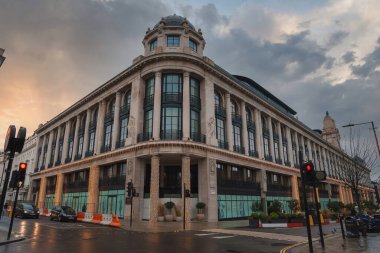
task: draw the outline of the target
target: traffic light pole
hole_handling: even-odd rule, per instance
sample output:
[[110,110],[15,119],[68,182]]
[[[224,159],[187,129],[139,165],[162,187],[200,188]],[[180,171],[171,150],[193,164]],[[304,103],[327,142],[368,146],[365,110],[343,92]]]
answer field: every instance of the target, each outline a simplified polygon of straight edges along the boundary
[[322,226],[320,217],[319,202],[317,196],[317,191],[314,183],[313,185],[314,195],[316,207],[317,217],[318,222],[319,226],[320,239],[322,247],[323,248],[325,248],[324,237],[322,229]]
[[15,213],[18,197],[19,192],[19,188],[21,187],[17,186],[16,191],[16,193],[13,205],[11,219],[9,228],[7,238],[7,240],[10,240],[10,238],[12,230],[13,224]]
[[132,185],[131,190],[131,197],[130,195],[131,201],[130,216],[130,227],[132,227],[132,222],[133,206],[133,183],[131,179],[130,183],[131,181],[131,187]]
[[185,196],[186,190],[186,185],[184,182],[183,187],[183,208],[184,206],[183,211],[184,209],[183,214],[183,230],[186,230],[186,194]]
[[313,253],[313,248],[312,241],[310,224],[309,217],[309,213],[307,200],[305,182],[305,178],[303,170],[303,156],[302,151],[299,151],[299,160],[301,179],[302,189],[303,195],[303,199],[305,210],[306,222],[308,239],[309,251],[311,253]]
[[[7,168],[4,182],[1,197],[0,202],[1,214],[2,214],[4,208],[4,204],[6,195],[6,193],[8,186],[10,175],[12,168],[13,161],[15,153],[14,151],[11,151],[9,155],[8,164]],[[0,219],[1,219],[2,215],[0,215]]]

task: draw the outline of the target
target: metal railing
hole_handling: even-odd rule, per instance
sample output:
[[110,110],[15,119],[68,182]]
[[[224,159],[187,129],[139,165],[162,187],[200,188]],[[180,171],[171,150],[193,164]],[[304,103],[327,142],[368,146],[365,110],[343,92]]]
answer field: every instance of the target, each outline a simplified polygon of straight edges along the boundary
[[173,103],[177,104],[178,103],[182,103],[182,93],[162,93],[162,98],[161,96],[162,102],[163,103]]
[[276,184],[267,184],[267,195],[272,196],[292,196],[292,190],[291,186]]
[[83,191],[87,191],[88,189],[88,180],[83,180],[85,181],[68,182],[64,183],[63,188],[64,192],[70,192]]
[[148,141],[148,140],[152,139],[152,132],[145,132],[138,134],[137,139],[138,142]]
[[255,150],[249,150],[248,152],[249,156],[254,157],[258,157],[258,152]]
[[121,175],[121,176],[108,177],[104,178],[100,178],[99,183],[99,187],[104,189],[115,188],[123,188],[124,190],[126,179],[125,175]]
[[127,104],[120,107],[120,115],[129,114],[130,112],[130,104]]
[[197,96],[191,95],[190,98],[190,106],[192,106],[198,109],[202,108],[201,107],[201,99]]
[[242,154],[245,154],[245,150],[244,147],[238,145],[234,145],[233,148],[234,151]]
[[228,150],[229,149],[229,145],[228,142],[220,140],[218,140],[218,147],[221,148]]
[[206,137],[205,135],[198,132],[191,132],[190,138],[194,141],[197,142],[206,143]]
[[116,143],[115,147],[117,148],[121,148],[125,146],[125,139],[123,140],[117,140]]
[[231,113],[232,122],[240,124],[242,123],[242,116],[240,114],[236,113]]
[[153,106],[154,102],[154,94],[147,96],[144,98],[144,107],[148,107]]
[[226,111],[224,107],[220,105],[215,105],[215,114],[222,117],[226,117]]
[[103,145],[101,148],[100,152],[103,153],[110,151],[111,151],[111,145],[110,144],[108,145]]

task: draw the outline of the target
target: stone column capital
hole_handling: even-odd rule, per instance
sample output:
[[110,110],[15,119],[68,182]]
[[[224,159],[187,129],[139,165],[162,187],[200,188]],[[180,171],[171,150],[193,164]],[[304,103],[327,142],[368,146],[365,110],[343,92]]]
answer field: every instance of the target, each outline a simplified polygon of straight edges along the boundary
[[183,74],[183,77],[186,78],[190,76],[190,73],[187,71],[186,70]]
[[160,78],[162,75],[161,71],[156,71],[155,73],[155,77],[158,78]]

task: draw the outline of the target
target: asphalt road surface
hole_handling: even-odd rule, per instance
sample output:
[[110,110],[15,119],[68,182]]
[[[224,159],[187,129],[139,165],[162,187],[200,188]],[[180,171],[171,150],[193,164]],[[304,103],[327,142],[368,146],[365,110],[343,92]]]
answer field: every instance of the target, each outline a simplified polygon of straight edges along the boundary
[[0,246],[0,253],[53,253],[77,253],[105,253],[124,252],[143,253],[148,252],[159,253],[178,252],[182,253],[187,252],[202,253],[221,252],[231,253],[260,252],[264,253],[279,252],[282,248],[295,243],[288,240],[284,240],[280,238],[273,239],[242,235],[238,235],[233,233],[224,233],[200,231],[173,232],[167,233],[156,233],[127,231],[122,229],[84,223],[74,223],[50,221],[47,217],[42,217],[38,220],[29,219],[19,220],[17,218],[14,231],[19,235],[28,238],[23,241],[6,245]]

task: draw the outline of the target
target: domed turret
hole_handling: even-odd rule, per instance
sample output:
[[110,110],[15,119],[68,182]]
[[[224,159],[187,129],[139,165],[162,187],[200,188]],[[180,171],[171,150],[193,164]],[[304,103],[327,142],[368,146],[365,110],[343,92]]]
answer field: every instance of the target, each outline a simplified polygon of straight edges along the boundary
[[158,53],[165,53],[178,52],[190,54],[195,56],[202,57],[205,43],[201,30],[196,31],[195,27],[184,17],[174,14],[169,16],[161,18],[161,19],[152,29],[148,28],[145,36],[142,42],[144,46],[145,52],[144,56],[147,56]]
[[323,128],[322,135],[323,139],[324,139],[331,144],[339,148],[341,148],[340,145],[340,136],[339,131],[336,127],[336,125],[334,120],[329,114],[327,110],[323,122]]

